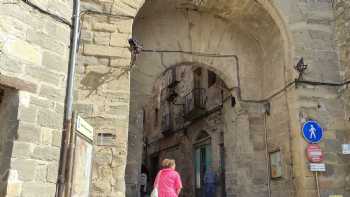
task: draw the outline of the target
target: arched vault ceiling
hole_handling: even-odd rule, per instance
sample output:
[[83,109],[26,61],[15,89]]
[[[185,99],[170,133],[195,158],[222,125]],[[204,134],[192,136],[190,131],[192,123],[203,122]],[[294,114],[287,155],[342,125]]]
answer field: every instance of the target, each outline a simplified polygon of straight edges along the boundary
[[170,13],[175,10],[188,10],[206,13],[216,16],[228,21],[244,32],[241,33],[249,34],[254,37],[261,44],[261,48],[269,44],[270,40],[266,38],[266,34],[280,34],[279,30],[270,15],[257,0],[146,0],[145,3],[139,12],[138,17],[144,18],[157,16],[160,17],[165,13]]

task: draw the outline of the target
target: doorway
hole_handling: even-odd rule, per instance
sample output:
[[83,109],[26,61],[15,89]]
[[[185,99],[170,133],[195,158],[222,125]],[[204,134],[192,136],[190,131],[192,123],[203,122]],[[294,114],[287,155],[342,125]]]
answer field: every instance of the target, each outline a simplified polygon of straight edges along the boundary
[[[205,191],[204,177],[207,170],[212,168],[212,153],[210,136],[204,131],[202,131],[202,134],[199,135],[200,139],[197,139],[197,142],[194,147],[194,153],[195,181],[195,196],[197,197],[202,197]],[[206,135],[202,135],[204,133]]]

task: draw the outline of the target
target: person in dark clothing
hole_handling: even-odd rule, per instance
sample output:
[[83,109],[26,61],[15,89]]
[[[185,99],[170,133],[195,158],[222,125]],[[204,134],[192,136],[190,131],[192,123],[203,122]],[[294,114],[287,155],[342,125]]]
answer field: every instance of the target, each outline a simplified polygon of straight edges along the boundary
[[148,174],[148,170],[147,168],[143,163],[141,168],[140,185],[140,193],[141,197],[145,197],[147,193],[147,187],[148,177],[149,179]]
[[204,181],[204,197],[215,197],[216,189],[216,175],[211,168],[212,167],[210,167],[206,169],[204,178],[203,183]]

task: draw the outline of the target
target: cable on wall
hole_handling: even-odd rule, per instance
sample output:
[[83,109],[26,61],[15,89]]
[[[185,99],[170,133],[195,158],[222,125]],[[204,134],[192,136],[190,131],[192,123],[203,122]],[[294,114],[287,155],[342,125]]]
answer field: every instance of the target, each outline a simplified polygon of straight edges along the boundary
[[130,15],[118,14],[107,13],[94,10],[84,10],[80,12],[81,18],[84,15],[90,14],[95,15],[100,15],[107,16],[115,18],[124,19],[134,19],[135,17]]
[[29,6],[43,14],[44,14],[52,18],[57,21],[70,27],[72,27],[72,26],[71,22],[70,22],[63,17],[57,15],[47,11],[35,4],[28,0],[22,0],[22,2],[23,2]]

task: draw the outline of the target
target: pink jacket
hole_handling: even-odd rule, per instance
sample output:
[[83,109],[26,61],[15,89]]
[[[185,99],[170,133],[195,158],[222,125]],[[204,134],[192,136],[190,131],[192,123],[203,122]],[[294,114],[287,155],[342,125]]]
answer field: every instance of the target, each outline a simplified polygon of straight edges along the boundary
[[[181,179],[179,173],[174,170],[170,168],[166,168],[166,169],[161,170],[157,175],[154,185],[154,187],[156,187],[158,188],[158,196],[161,197],[178,197],[177,193],[176,191],[181,188],[182,188],[182,184]],[[158,187],[157,187],[157,183],[158,183]]]

